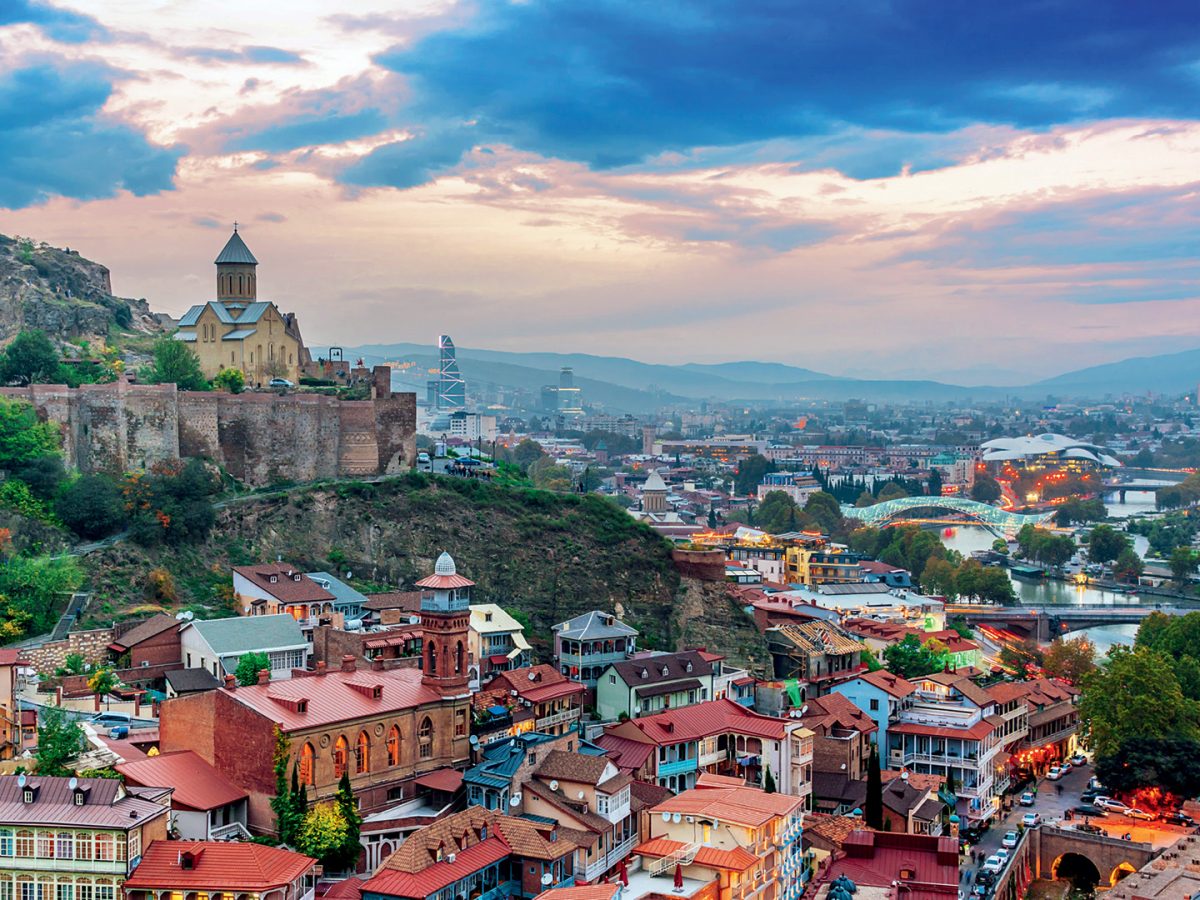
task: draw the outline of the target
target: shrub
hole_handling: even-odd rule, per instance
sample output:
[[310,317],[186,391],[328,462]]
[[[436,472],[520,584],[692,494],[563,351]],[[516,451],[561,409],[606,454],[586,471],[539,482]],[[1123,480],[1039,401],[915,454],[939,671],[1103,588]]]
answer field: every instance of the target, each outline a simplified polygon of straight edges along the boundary
[[110,477],[102,475],[86,475],[65,486],[55,504],[55,511],[64,524],[74,533],[84,538],[97,539],[119,532],[127,524],[127,515],[120,490]]

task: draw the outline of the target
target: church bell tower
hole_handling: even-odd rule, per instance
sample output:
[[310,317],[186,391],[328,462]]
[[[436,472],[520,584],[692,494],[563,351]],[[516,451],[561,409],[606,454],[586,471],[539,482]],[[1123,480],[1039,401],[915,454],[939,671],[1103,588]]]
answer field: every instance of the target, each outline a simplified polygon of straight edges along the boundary
[[256,301],[256,271],[257,261],[239,234],[235,223],[233,232],[223,249],[215,260],[217,271],[217,302],[249,303]]
[[475,583],[457,574],[455,563],[448,553],[443,552],[436,561],[434,574],[416,583],[417,588],[432,593],[421,600],[420,617],[423,633],[422,666],[422,683],[435,690],[444,697],[468,696],[469,667],[468,636],[470,616],[470,591]]

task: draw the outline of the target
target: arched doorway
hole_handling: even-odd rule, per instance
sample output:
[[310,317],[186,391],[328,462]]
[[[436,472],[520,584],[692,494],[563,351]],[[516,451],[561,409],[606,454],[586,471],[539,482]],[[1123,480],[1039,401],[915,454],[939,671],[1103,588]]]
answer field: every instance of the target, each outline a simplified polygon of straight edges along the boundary
[[1135,867],[1129,862],[1122,862],[1111,871],[1109,879],[1109,887],[1114,886],[1123,879],[1136,871]]
[[1054,862],[1051,870],[1053,877],[1057,880],[1070,880],[1076,890],[1087,893],[1092,893],[1100,882],[1100,872],[1094,863],[1086,857],[1080,854],[1069,852],[1058,857]]

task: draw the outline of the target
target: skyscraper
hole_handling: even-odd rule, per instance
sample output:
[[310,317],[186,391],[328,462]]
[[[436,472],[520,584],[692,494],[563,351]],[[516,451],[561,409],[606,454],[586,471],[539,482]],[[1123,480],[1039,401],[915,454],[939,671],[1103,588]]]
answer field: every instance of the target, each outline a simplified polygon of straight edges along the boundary
[[434,408],[440,411],[451,411],[466,408],[465,391],[466,385],[458,366],[454,344],[449,335],[439,335],[438,345],[439,351],[439,367],[437,381],[431,382]]

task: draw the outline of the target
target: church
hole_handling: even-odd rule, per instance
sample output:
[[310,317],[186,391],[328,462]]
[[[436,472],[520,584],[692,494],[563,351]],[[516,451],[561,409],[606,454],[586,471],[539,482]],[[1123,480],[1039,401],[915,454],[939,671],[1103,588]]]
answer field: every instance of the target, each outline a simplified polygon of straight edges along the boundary
[[281,313],[273,302],[257,300],[256,259],[234,225],[233,233],[216,259],[217,277],[217,300],[192,306],[180,320],[174,338],[189,344],[197,354],[206,377],[211,379],[224,369],[235,368],[243,371],[248,386],[265,386],[272,378],[285,378],[294,384],[298,382],[301,369],[310,359],[301,336],[295,313]]

